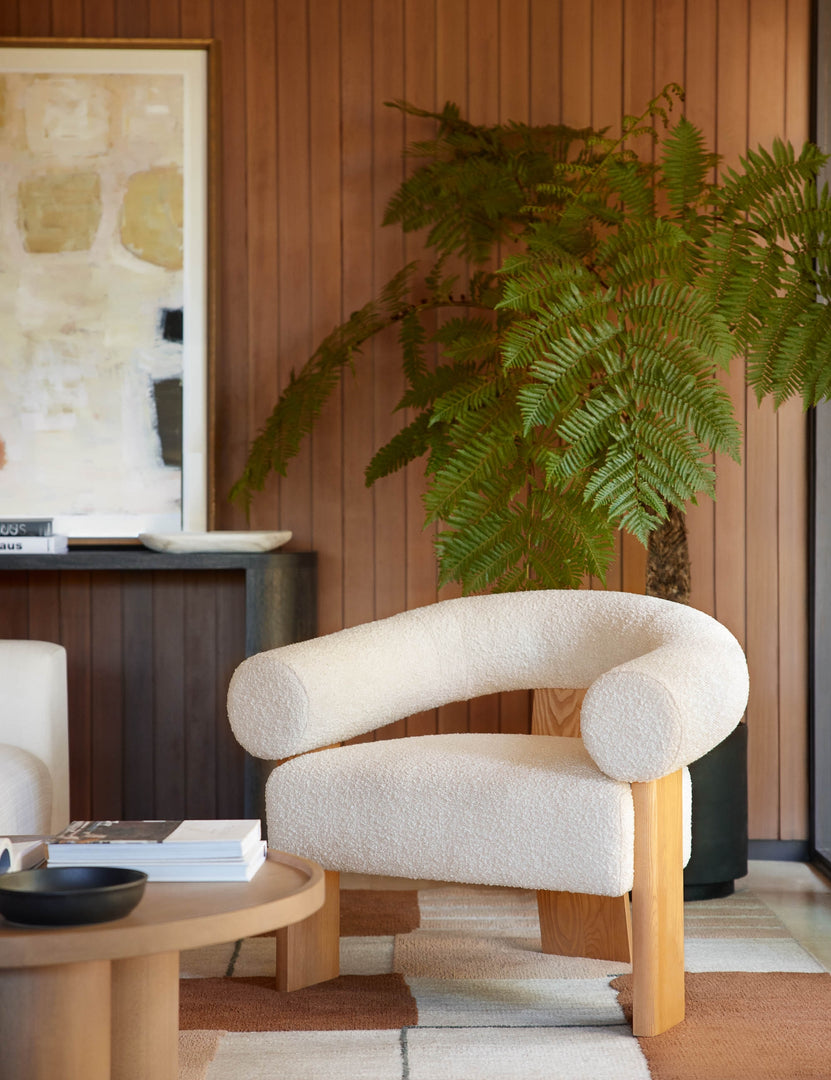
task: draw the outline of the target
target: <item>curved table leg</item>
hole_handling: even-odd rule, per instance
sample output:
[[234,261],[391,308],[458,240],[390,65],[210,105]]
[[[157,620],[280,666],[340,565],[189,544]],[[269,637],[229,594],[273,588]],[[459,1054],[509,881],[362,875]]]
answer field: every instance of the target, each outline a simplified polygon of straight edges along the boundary
[[179,952],[157,954],[112,961],[112,1080],[178,1080],[179,980]]
[[23,1080],[110,1080],[111,1047],[110,1042],[110,961],[103,960],[24,968],[0,970],[0,1066],[5,1076]]

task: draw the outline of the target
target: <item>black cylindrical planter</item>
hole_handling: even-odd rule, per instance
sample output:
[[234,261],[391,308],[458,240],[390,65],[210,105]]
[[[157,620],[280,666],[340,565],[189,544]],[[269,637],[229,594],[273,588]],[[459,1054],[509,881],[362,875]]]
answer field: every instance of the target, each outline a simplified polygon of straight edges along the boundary
[[747,874],[748,827],[747,816],[747,726],[740,723],[727,738],[710,752],[690,766],[692,785],[692,855],[684,873],[684,899],[688,901],[723,897],[733,893],[735,880]]

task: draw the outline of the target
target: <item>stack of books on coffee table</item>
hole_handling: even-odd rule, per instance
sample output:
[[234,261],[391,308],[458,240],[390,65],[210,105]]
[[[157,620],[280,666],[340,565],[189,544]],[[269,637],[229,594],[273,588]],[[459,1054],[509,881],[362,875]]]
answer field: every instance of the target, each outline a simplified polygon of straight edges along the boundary
[[115,821],[74,821],[58,835],[47,839],[47,866],[113,866],[139,870],[147,873],[149,881],[249,881],[266,859],[266,843],[261,838],[261,824],[258,819],[248,820]]

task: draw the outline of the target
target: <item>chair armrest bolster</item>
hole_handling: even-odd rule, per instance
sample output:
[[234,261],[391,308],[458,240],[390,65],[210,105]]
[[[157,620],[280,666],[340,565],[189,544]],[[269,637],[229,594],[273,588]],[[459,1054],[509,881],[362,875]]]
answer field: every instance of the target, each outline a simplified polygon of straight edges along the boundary
[[[601,674],[588,688],[581,713],[581,731],[586,749],[601,770],[614,779],[637,783],[657,779],[697,760],[727,737],[742,717],[748,698],[748,673],[743,651],[730,633],[720,626],[708,640],[691,643],[670,642]],[[690,663],[691,648],[696,652],[696,664]],[[703,652],[708,662],[700,663]]]

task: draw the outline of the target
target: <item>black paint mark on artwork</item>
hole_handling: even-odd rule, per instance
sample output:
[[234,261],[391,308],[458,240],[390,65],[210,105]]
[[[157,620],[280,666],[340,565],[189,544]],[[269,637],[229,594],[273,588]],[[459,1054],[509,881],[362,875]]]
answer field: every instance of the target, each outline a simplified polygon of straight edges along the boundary
[[161,446],[162,458],[165,465],[182,468],[182,378],[167,378],[153,381],[153,391],[157,420],[156,424]]
[[183,308],[177,309],[162,309],[161,314],[161,331],[163,340],[178,343],[183,343]]

